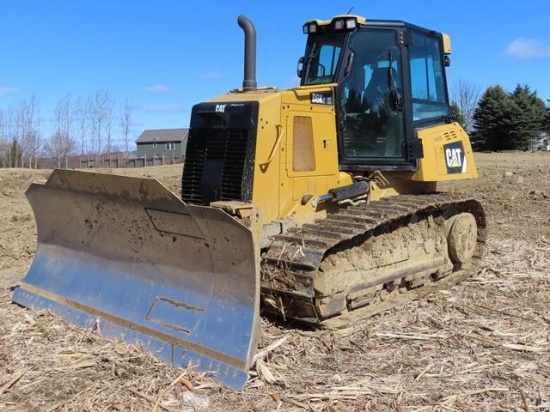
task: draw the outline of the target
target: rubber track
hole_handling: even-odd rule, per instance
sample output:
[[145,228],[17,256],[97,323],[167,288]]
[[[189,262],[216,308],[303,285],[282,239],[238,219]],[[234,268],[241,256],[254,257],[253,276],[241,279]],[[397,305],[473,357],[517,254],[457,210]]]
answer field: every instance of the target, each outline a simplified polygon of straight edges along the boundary
[[[450,208],[458,212],[469,212],[475,216],[478,227],[478,249],[468,270],[457,270],[450,275],[435,282],[407,292],[412,300],[461,281],[471,275],[478,267],[485,248],[486,232],[486,218],[483,208],[477,200],[457,194],[436,193],[423,195],[403,195],[385,198],[365,204],[344,208],[312,224],[306,224],[299,228],[293,228],[284,234],[276,236],[268,251],[263,255],[262,268],[262,288],[269,292],[313,300],[315,296],[312,286],[313,277],[325,256],[333,251],[343,250],[353,246],[358,241],[363,241],[369,236],[388,232],[409,223],[414,215],[423,218],[440,215]],[[376,304],[372,304],[332,319],[323,320],[323,324],[334,326],[342,322],[348,322],[367,317],[388,309],[404,301],[402,296],[393,305],[391,296]],[[302,319],[299,313],[293,313],[292,308],[284,308],[288,317],[309,322],[312,318]]]

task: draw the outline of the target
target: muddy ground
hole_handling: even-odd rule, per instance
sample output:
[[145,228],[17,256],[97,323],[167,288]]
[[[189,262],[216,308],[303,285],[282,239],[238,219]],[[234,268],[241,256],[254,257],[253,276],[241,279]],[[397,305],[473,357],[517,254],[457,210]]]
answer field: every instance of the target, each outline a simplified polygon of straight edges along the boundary
[[[441,189],[471,193],[483,202],[488,216],[489,230],[488,248],[482,266],[474,276],[461,284],[433,294],[421,301],[411,302],[340,331],[310,331],[262,319],[261,349],[269,347],[252,368],[250,381],[242,392],[232,392],[211,381],[207,376],[182,369],[173,369],[140,350],[139,346],[105,340],[95,331],[76,328],[50,313],[29,311],[11,303],[12,288],[20,282],[32,260],[36,244],[36,230],[32,212],[23,194],[30,183],[47,177],[48,171],[0,169],[0,411],[224,411],[228,410],[251,411],[392,411],[550,411],[550,152],[501,154],[485,153],[476,155],[480,176],[478,180],[441,185]],[[174,191],[179,192],[181,165],[122,171],[128,174],[158,178]]]

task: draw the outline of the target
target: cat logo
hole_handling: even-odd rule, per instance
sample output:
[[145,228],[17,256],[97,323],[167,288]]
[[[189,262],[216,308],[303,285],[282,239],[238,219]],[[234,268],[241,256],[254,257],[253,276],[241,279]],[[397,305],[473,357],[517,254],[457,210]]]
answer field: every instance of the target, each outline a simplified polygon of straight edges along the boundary
[[444,145],[444,157],[445,157],[447,173],[451,174],[460,173],[465,173],[467,169],[467,163],[462,142],[449,143],[451,144]]
[[217,104],[215,107],[215,112],[221,113],[225,113],[226,104]]

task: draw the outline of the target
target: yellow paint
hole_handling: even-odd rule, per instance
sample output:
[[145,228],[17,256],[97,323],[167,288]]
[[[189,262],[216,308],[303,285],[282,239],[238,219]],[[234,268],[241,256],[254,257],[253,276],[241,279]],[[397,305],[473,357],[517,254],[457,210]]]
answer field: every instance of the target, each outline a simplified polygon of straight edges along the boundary
[[[410,178],[415,181],[444,181],[477,178],[477,170],[473,153],[469,139],[467,135],[457,122],[448,124],[417,130],[417,136],[422,142],[424,157],[418,160],[418,169]],[[460,173],[448,173],[447,162],[453,164],[453,159],[449,157],[445,150],[445,146],[451,144],[461,142],[464,152],[464,171]]]
[[451,41],[450,37],[446,34],[445,33],[441,33],[443,42],[443,48],[444,54],[450,55],[452,51],[451,46]]
[[[351,184],[353,180],[351,174],[339,171],[337,138],[334,105],[311,104],[311,92],[331,92],[336,85],[318,85],[291,89],[283,91],[272,88],[268,88],[250,92],[235,91],[212,99],[210,101],[234,102],[251,100],[259,102],[252,203],[262,211],[263,223],[289,218],[298,225],[325,217],[327,213],[327,207],[336,207],[329,204],[320,204],[316,209],[310,199],[325,194],[331,189]],[[389,172],[377,173],[381,177],[371,182],[370,200],[375,200],[384,197],[408,193],[423,193],[435,190],[437,181],[477,178],[477,170],[468,136],[456,122],[417,130],[417,136],[422,142],[424,157],[418,160],[418,170],[411,172]],[[302,160],[306,156],[304,167],[297,166],[294,157],[294,130],[305,130],[294,123],[307,124],[303,118],[311,118],[312,147],[310,142],[305,146],[315,159],[307,159],[307,155],[300,153]],[[458,142],[462,143],[466,165],[463,173],[448,173],[447,162],[452,166],[458,161],[450,155],[458,151],[444,151],[449,144],[456,146]]]

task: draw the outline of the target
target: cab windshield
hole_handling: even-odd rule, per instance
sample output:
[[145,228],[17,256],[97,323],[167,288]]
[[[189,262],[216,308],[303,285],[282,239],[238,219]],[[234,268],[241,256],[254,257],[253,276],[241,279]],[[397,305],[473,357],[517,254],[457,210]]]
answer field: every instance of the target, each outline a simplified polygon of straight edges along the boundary
[[335,83],[340,58],[346,37],[346,33],[327,33],[329,34],[309,35],[308,40],[301,79],[301,85],[314,85],[331,83]]

